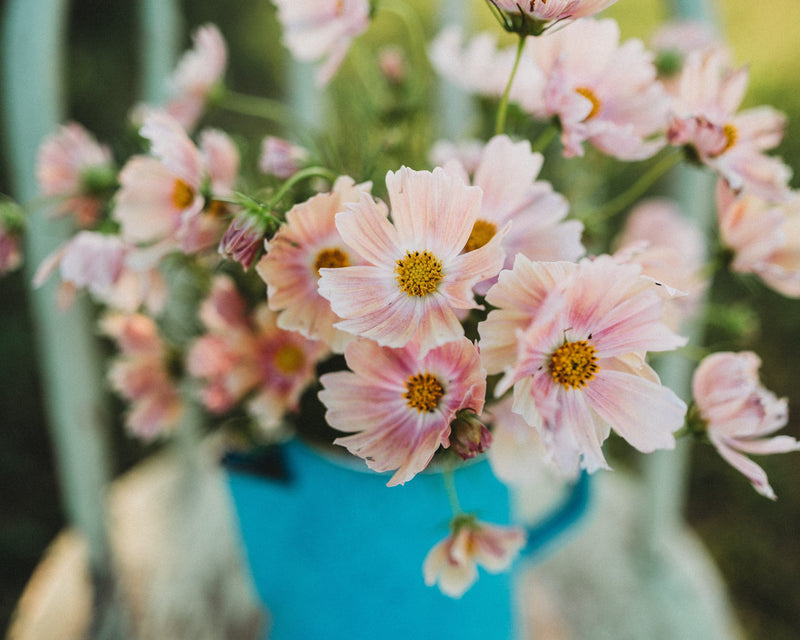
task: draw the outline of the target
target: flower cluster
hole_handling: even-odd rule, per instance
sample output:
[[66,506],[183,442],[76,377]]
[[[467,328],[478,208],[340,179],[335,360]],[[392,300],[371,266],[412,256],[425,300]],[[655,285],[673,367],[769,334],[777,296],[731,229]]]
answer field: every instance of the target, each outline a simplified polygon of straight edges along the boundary
[[[730,68],[725,46],[691,24],[670,28],[646,43],[621,39],[616,21],[593,17],[615,0],[488,1],[489,9],[519,44],[502,50],[491,32],[466,42],[457,30],[445,29],[425,51],[397,49],[358,61],[374,67],[379,94],[394,98],[370,103],[381,143],[362,152],[371,162],[336,162],[347,154],[265,133],[257,166],[249,167],[232,136],[215,126],[206,105],[235,108],[224,83],[228,49],[217,27],[201,26],[171,79],[168,101],[134,109],[142,147],[117,169],[110,151],[79,124],[68,123],[43,140],[38,162],[39,186],[52,214],[73,217],[77,233],[38,268],[37,282],[57,276],[62,306],[83,289],[104,309],[101,328],[120,350],[108,373],[111,386],[131,405],[126,424],[133,435],[148,440],[171,436],[187,403],[199,402],[218,425],[248,424],[262,441],[306,436],[309,404],[336,433],[326,443],[387,476],[388,486],[402,485],[429,468],[448,469],[486,453],[496,476],[507,483],[529,482],[546,463],[567,481],[611,467],[603,446],[613,432],[643,454],[670,448],[687,433],[709,441],[766,496],[774,497],[765,473],[745,456],[800,448],[791,436],[770,436],[787,422],[787,405],[757,381],[758,357],[749,352],[709,354],[695,370],[693,402],[661,383],[652,355],[682,348],[687,323],[698,322],[712,272],[704,264],[755,275],[784,296],[800,297],[800,195],[790,189],[788,166],[766,153],[780,143],[786,119],[770,106],[740,111],[748,72]],[[319,62],[320,91],[357,54],[349,45],[368,31],[383,9],[365,0],[275,0],[286,46],[299,60]],[[457,598],[475,581],[478,564],[490,571],[504,571],[526,543],[522,529],[486,523],[454,506],[450,533],[424,560],[424,581]],[[416,95],[429,68],[493,106],[486,125],[495,134],[468,140],[403,139],[418,127]],[[665,196],[647,198],[658,178],[683,160],[718,175],[718,251],[710,251],[702,234]],[[575,183],[598,184],[595,174],[610,161],[651,161],[645,173],[612,199],[602,187],[589,199]],[[21,217],[4,202],[0,217],[0,272],[18,265]],[[375,157],[402,159],[379,174]],[[348,136],[340,145],[348,151],[370,137]]]

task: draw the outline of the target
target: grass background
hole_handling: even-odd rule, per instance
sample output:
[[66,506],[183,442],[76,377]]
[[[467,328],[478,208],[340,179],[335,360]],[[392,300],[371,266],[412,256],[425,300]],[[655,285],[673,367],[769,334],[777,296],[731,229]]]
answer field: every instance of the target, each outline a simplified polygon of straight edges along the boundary
[[[800,530],[800,460],[791,455],[761,459],[780,498],[776,504],[761,498],[708,448],[694,449],[687,514],[721,568],[750,639],[793,640],[800,636],[800,553],[796,547]],[[51,449],[42,412],[40,386],[22,276],[17,274],[0,279],[0,364],[0,506],[0,629],[5,628],[16,600],[46,546],[64,524]],[[121,122],[136,96],[135,33],[135,4],[125,0],[81,0],[72,3],[70,18],[70,116],[88,125],[102,139],[112,141],[122,135]],[[770,0],[769,10],[753,11],[752,3],[744,0],[719,0],[716,5],[721,29],[731,44],[738,63],[750,65],[752,79],[747,105],[772,104],[791,116],[785,141],[778,151],[793,167],[800,167],[800,88],[796,69],[800,68],[800,49],[795,32],[800,20],[800,3],[795,0]],[[242,0],[236,3],[206,0],[182,3],[187,26],[193,26],[210,21],[218,23],[231,44],[230,86],[248,93],[277,96],[281,95],[279,36],[268,0]],[[735,278],[722,277],[716,302],[727,306],[736,305],[742,297],[751,295],[759,312],[751,320],[745,347],[755,349],[764,360],[763,378],[768,387],[791,399],[791,423],[786,432],[800,438],[800,398],[795,381],[800,360],[800,304]],[[647,37],[667,13],[663,0],[621,0],[607,12],[621,21],[624,37]],[[118,468],[123,468],[143,452],[124,439],[118,443]],[[4,156],[0,156],[0,192],[9,192]],[[488,13],[475,1],[476,14],[490,26]]]

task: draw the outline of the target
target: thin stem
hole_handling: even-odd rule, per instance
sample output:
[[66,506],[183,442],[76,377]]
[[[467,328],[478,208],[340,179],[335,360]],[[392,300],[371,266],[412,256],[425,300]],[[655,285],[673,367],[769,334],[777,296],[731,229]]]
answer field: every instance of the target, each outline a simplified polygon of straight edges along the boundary
[[296,122],[296,116],[290,111],[286,105],[278,101],[263,97],[244,94],[225,89],[223,96],[215,103],[221,108],[244,115],[266,119],[277,123],[289,128],[302,128],[301,124]]
[[555,124],[551,123],[547,127],[537,138],[532,144],[532,151],[535,152],[543,153],[558,134],[560,128]]
[[452,465],[448,465],[443,469],[442,476],[443,480],[453,514],[456,516],[462,515],[463,513],[458,497],[457,491],[454,478],[454,470]]
[[590,220],[594,224],[605,221],[629,207],[646,192],[654,183],[682,160],[683,156],[681,152],[676,150],[672,153],[665,155],[660,161],[655,164],[625,191],[592,212],[586,212],[577,216],[580,220]]
[[332,183],[336,180],[337,176],[334,172],[327,168],[319,166],[312,166],[301,170],[291,176],[268,202],[267,207],[271,209],[280,202],[289,190],[298,183],[304,180],[315,177],[321,177]]
[[521,58],[525,42],[526,35],[520,35],[517,46],[515,61],[497,111],[495,126],[495,135],[499,135],[503,133],[505,129],[507,112],[510,92]]

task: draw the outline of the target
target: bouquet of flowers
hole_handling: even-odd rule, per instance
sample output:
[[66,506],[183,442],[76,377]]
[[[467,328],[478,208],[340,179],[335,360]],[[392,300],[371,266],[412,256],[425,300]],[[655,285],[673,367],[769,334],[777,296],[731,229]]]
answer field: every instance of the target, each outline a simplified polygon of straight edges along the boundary
[[[732,68],[726,45],[700,24],[668,24],[649,42],[622,40],[615,20],[596,16],[616,0],[486,1],[496,28],[469,38],[454,26],[426,41],[420,15],[401,3],[370,0],[274,0],[287,47],[298,60],[317,64],[316,87],[341,103],[315,134],[281,103],[238,95],[224,85],[228,45],[215,25],[201,26],[170,79],[171,97],[162,105],[137,105],[131,112],[137,151],[122,159],[76,122],[66,123],[41,143],[37,179],[53,215],[72,217],[77,233],[38,268],[36,282],[59,278],[58,306],[84,291],[99,305],[99,328],[119,349],[108,370],[109,385],[130,405],[125,420],[129,434],[148,442],[172,438],[189,403],[201,402],[212,422],[236,442],[271,443],[297,437],[325,443],[387,475],[388,492],[434,465],[447,475],[470,458],[487,455],[497,478],[513,485],[547,469],[569,481],[610,468],[603,447],[613,432],[642,453],[672,448],[681,436],[709,443],[762,494],[776,497],[763,470],[747,456],[800,450],[795,438],[774,434],[787,423],[787,404],[759,381],[760,358],[753,352],[716,351],[683,336],[698,322],[715,269],[753,275],[785,296],[800,297],[800,196],[789,187],[790,169],[767,152],[781,142],[786,118],[771,107],[739,110],[748,82],[747,70]],[[507,569],[526,542],[522,528],[481,521],[453,496],[450,534],[419,560],[424,581],[457,598],[477,580],[476,564],[494,572]],[[652,197],[661,178],[681,163],[717,175],[715,245],[669,199]],[[442,140],[434,125],[448,116],[432,106],[433,91],[447,83],[475,96],[473,138]],[[283,127],[283,136],[266,135],[256,155],[248,141],[209,125],[224,108],[263,114]],[[678,349],[695,363],[691,400],[662,384],[651,357]],[[17,268],[26,214],[7,200],[0,216],[0,268]],[[402,38],[375,51],[364,44],[386,15],[403,26]],[[335,91],[339,73],[347,75],[349,92]]]

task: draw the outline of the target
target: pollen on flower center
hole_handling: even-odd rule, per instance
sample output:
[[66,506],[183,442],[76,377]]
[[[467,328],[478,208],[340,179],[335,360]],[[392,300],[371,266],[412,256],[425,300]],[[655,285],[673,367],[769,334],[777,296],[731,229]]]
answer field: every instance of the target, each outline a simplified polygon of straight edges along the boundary
[[195,195],[192,187],[182,180],[178,178],[175,182],[172,197],[173,203],[177,209],[185,209],[189,207],[194,200]]
[[274,354],[274,362],[275,366],[282,374],[289,375],[297,373],[303,367],[305,360],[305,355],[302,349],[292,344],[287,344],[280,347]]
[[576,389],[584,387],[588,382],[594,378],[598,370],[597,361],[597,349],[584,340],[573,342],[568,342],[559,347],[552,356],[549,367],[552,378],[564,387]]
[[436,290],[443,277],[441,262],[428,251],[407,251],[405,257],[397,261],[395,268],[396,279],[401,289],[410,296],[422,297],[432,293]]
[[725,140],[724,144],[721,149],[714,154],[715,157],[722,154],[729,150],[738,140],[738,131],[734,124],[727,124],[723,126],[722,130]]
[[475,250],[487,244],[494,236],[496,232],[496,224],[485,220],[478,219],[473,226],[472,230],[463,251],[465,253]]
[[405,383],[406,387],[406,392],[404,395],[408,406],[415,409],[419,412],[432,412],[437,408],[439,401],[444,396],[444,390],[438,379],[433,375],[429,373],[422,373],[409,376]]
[[601,108],[601,102],[593,91],[587,87],[579,87],[574,90],[580,95],[587,99],[591,103],[592,107],[588,115],[584,119],[584,121],[588,121],[597,115]]
[[228,213],[227,204],[221,201],[212,199],[206,206],[205,211],[210,217],[221,219],[227,217]]
[[317,255],[315,263],[315,268],[318,274],[321,268],[336,268],[349,266],[350,264],[349,256],[338,248],[328,248],[320,251]]

